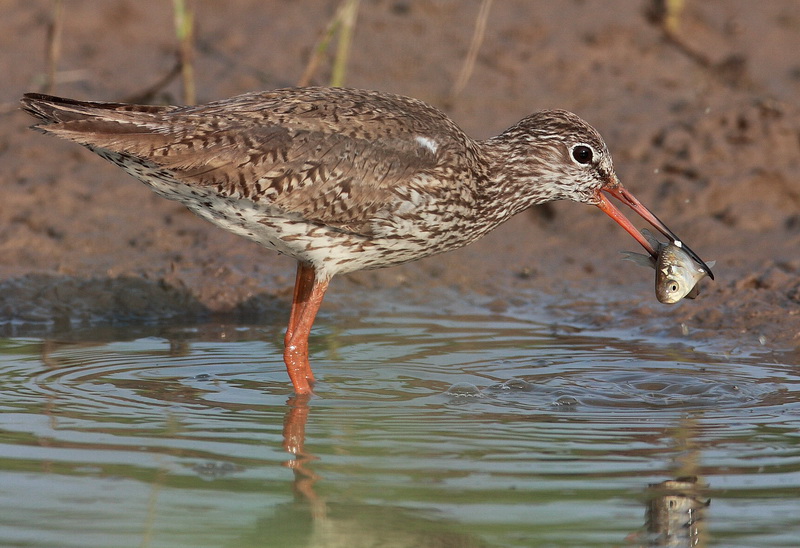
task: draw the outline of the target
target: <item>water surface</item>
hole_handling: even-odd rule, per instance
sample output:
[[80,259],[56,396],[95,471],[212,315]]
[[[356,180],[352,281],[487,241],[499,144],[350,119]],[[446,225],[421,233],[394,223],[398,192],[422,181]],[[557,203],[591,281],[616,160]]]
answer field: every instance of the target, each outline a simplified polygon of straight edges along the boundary
[[33,547],[472,546],[797,546],[800,530],[800,375],[777,354],[710,350],[675,341],[627,338],[511,313],[495,314],[478,305],[435,310],[410,306],[390,306],[359,319],[339,311],[320,317],[312,340],[313,364],[319,383],[311,400],[293,398],[281,359],[282,318],[260,326],[214,324],[93,330],[43,338],[10,337],[0,342],[0,545]]

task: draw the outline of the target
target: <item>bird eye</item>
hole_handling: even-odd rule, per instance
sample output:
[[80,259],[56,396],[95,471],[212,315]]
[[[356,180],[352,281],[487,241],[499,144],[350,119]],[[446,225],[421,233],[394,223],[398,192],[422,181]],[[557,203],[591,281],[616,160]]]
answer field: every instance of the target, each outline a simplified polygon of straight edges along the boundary
[[572,150],[572,155],[575,161],[576,161],[580,164],[587,164],[591,162],[593,157],[593,153],[591,148],[585,145],[576,145]]

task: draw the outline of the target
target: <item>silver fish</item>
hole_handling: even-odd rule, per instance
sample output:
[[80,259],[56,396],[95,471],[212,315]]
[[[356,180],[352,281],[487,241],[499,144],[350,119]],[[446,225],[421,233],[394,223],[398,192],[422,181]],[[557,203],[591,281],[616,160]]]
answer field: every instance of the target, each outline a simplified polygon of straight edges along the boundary
[[[655,291],[658,301],[664,304],[674,304],[685,298],[693,299],[700,293],[697,284],[703,277],[708,276],[708,272],[696,262],[683,250],[679,241],[668,243],[659,242],[648,230],[642,229],[642,233],[656,250],[658,254],[657,258],[642,254],[631,252],[623,252],[624,258],[642,266],[654,268],[656,270]],[[715,265],[715,260],[707,263],[709,268]]]

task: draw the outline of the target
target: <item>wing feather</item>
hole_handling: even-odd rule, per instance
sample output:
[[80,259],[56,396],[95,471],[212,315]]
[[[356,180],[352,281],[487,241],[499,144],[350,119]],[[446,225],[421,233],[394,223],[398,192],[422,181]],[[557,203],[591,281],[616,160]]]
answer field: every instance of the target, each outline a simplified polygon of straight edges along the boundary
[[319,88],[300,88],[244,95],[196,107],[156,107],[74,101],[44,96],[27,96],[22,106],[43,121],[37,128],[91,147],[135,158],[169,171],[173,177],[184,184],[212,188],[222,196],[250,199],[308,220],[356,232],[369,230],[370,220],[380,211],[395,207],[399,195],[410,185],[419,184],[418,192],[425,195],[425,182],[437,179],[429,176],[442,168],[442,163],[467,156],[469,138],[440,111],[414,99],[373,92]]

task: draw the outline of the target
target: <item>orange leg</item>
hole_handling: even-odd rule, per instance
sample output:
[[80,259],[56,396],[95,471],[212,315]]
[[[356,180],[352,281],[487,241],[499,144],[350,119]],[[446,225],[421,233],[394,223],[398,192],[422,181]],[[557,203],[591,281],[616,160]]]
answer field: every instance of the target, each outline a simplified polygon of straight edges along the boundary
[[328,280],[319,280],[314,269],[308,265],[299,262],[289,322],[285,337],[284,360],[292,383],[297,394],[306,394],[310,393],[314,378],[308,357],[308,338],[315,318],[323,300],[325,292],[328,286]]
[[313,268],[298,262],[297,270],[290,316],[284,341],[285,346],[289,346],[297,325],[304,303],[307,302],[314,279],[314,272]]

